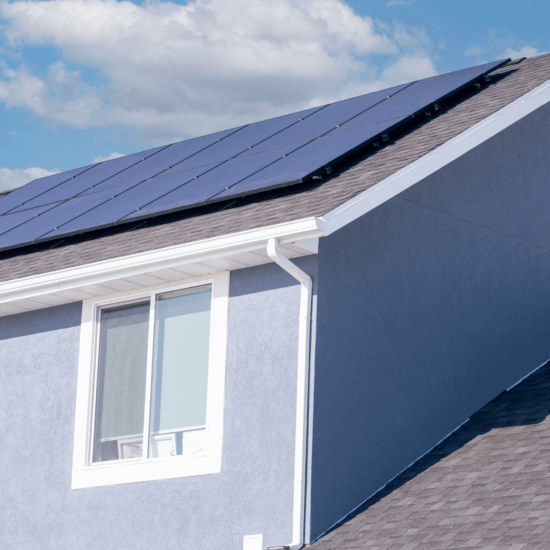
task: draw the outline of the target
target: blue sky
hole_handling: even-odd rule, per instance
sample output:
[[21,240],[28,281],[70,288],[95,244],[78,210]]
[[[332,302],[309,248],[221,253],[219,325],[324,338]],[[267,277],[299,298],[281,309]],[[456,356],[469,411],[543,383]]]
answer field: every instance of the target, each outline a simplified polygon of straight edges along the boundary
[[147,148],[391,86],[398,83],[458,69],[505,57],[530,56],[550,51],[549,2],[541,0],[437,2],[433,0],[396,0],[374,1],[352,0],[199,0],[191,2],[118,2],[111,0],[0,1],[0,190],[13,187],[57,170],[66,170],[118,154],[126,154]]

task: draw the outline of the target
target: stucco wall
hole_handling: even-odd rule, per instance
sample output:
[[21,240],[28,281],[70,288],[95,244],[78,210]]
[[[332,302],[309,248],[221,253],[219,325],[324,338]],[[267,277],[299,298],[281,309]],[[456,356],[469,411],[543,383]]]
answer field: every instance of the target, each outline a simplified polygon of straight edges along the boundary
[[[77,303],[8,317],[0,318],[0,454],[0,548],[18,550],[107,550],[138,549],[242,550],[244,535],[263,533],[265,547],[289,543],[292,535],[292,493],[293,489],[298,315],[300,290],[298,284],[278,266],[272,264],[233,272],[231,276],[222,474],[71,491],[71,477],[79,329],[81,305]],[[295,261],[316,279],[316,255]]]
[[311,535],[314,539],[493,398],[550,357],[550,107],[543,107],[436,173],[327,238],[321,239],[319,254],[319,283],[311,487]]

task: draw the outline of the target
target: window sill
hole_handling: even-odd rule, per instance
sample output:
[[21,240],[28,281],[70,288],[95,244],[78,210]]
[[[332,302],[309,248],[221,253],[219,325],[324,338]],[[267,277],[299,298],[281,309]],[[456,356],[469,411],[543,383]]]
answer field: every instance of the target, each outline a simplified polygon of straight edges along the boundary
[[221,461],[216,458],[203,457],[179,458],[165,458],[151,459],[146,461],[139,459],[135,460],[115,461],[111,463],[102,463],[80,468],[73,472],[72,489],[78,489],[140,482],[215,474],[221,472]]

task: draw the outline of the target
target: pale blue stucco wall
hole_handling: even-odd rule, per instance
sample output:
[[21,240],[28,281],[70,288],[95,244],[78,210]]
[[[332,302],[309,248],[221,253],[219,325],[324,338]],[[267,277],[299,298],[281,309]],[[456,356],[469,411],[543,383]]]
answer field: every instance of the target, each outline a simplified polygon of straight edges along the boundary
[[543,107],[413,187],[320,242],[318,321],[315,374],[315,404],[312,439],[311,538],[317,537],[480,408],[520,378],[550,358],[550,107]]
[[[166,550],[242,550],[244,535],[263,533],[265,547],[290,543],[292,526],[298,310],[300,289],[295,280],[274,264],[231,272],[222,470],[221,474],[71,491],[71,477],[79,331],[81,304],[77,303],[0,318],[0,549],[5,550],[134,550],[162,548]],[[295,261],[316,280],[316,255]]]

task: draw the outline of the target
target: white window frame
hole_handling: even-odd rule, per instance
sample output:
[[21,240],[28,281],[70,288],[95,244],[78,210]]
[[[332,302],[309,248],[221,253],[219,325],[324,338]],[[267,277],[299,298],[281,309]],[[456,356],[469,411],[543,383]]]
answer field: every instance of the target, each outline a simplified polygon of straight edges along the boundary
[[[76,489],[219,473],[221,469],[222,453],[225,374],[227,339],[227,324],[229,293],[229,272],[222,272],[210,276],[148,287],[140,291],[125,291],[98,298],[83,300],[80,338],[72,478],[72,489]],[[207,448],[205,456],[132,459],[91,463],[91,453],[93,422],[93,410],[97,364],[97,352],[99,340],[98,321],[98,311],[103,307],[148,298],[154,301],[155,294],[204,285],[212,284],[212,298],[207,396],[206,436]],[[147,380],[148,388],[151,380]]]

